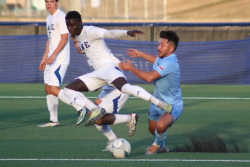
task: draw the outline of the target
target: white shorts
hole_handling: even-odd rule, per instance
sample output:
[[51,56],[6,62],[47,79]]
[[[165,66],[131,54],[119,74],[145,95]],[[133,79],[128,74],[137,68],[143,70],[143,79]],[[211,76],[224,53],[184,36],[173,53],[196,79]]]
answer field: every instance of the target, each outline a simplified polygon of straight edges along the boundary
[[108,89],[111,91],[105,91],[105,89],[102,90],[101,95],[97,96],[103,101],[98,105],[101,107],[105,109],[107,113],[110,113],[117,114],[126,102],[129,97],[130,96],[121,92],[117,89],[114,87],[115,88],[114,90]]
[[96,70],[90,73],[85,74],[77,78],[83,81],[89,90],[91,92],[96,90],[102,87],[108,83],[110,84],[111,83],[116,79],[120,77],[122,77],[126,79],[125,75],[123,74],[122,70],[121,70],[113,64],[107,64],[103,66],[102,66]]
[[52,65],[46,65],[44,72],[44,83],[52,86],[56,86],[60,87],[61,85],[67,70],[68,66],[68,64],[54,64]]

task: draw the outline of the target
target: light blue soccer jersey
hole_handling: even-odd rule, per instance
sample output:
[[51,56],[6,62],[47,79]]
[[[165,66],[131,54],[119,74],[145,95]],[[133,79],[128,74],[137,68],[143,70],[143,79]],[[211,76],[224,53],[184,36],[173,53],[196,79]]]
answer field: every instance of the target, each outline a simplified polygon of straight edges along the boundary
[[171,54],[170,56],[162,58],[158,57],[154,63],[153,68],[155,70],[161,75],[161,78],[156,79],[154,82],[155,87],[154,92],[154,96],[170,104],[178,106],[183,104],[182,97],[182,93],[180,87],[180,74],[179,63],[176,54]]
[[[155,87],[154,88],[154,96],[159,99],[173,105],[172,116],[173,114],[174,120],[174,121],[178,119],[178,118],[181,114],[183,109],[182,92],[180,86],[180,74],[179,63],[176,54],[172,54],[167,57],[162,58],[158,57],[156,59],[153,66],[153,69],[157,71],[161,76],[161,78],[156,79],[154,82]],[[151,106],[149,110],[150,114],[149,118],[156,120],[160,117],[161,113],[165,112],[154,105],[152,103]]]

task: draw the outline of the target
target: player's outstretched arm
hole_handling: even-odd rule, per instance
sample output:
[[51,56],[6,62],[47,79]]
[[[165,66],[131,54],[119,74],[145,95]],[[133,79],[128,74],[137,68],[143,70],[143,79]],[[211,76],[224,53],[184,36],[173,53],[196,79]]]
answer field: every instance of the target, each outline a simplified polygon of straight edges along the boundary
[[118,64],[119,68],[123,70],[132,72],[134,74],[139,78],[145,81],[150,82],[154,81],[156,79],[161,77],[159,73],[158,72],[154,70],[149,72],[147,71],[140,70],[133,66],[133,64],[128,60],[125,61],[127,62],[121,62]]
[[132,58],[137,57],[141,57],[150,62],[150,63],[154,63],[154,62],[156,58],[156,56],[147,54],[148,53],[145,53],[135,49],[131,49],[131,48],[127,50],[127,54]]
[[[143,34],[143,32],[138,30],[126,31],[128,30],[108,30],[104,32],[103,37],[104,38],[110,38],[112,39],[122,37],[128,35],[132,37],[135,37],[137,33],[138,34]],[[95,33],[97,32],[92,32]]]

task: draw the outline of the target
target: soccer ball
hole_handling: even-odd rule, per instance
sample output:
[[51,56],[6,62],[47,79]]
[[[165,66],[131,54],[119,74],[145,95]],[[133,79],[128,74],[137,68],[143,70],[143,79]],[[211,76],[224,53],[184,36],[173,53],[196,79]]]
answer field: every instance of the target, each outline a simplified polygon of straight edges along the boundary
[[116,139],[116,140],[112,142],[111,151],[110,151],[112,156],[115,158],[127,158],[129,155],[131,151],[131,146],[129,142],[125,139],[121,138],[120,138]]

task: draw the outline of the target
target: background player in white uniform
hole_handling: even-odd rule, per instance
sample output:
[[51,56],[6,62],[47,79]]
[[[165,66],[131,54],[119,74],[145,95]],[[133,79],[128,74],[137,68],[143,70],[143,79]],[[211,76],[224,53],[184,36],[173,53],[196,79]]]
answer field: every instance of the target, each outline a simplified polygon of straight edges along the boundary
[[[105,149],[102,150],[105,151],[110,151],[112,141],[113,141],[118,138],[117,137],[112,130],[108,125],[113,124],[123,123],[126,122],[128,127],[130,128],[129,134],[131,137],[134,133],[136,128],[136,123],[138,119],[138,118],[137,114],[117,114],[129,98],[129,95],[123,93],[117,89],[113,86],[112,86],[108,84],[104,86],[103,86],[101,91],[98,97],[95,101],[95,104],[102,108],[106,109],[106,115],[100,118],[96,124],[96,128],[108,139],[107,145]],[[82,122],[84,117],[86,113],[86,109],[84,112],[84,110],[79,113],[79,117],[78,120],[76,124],[78,125]],[[83,52],[81,51],[77,41],[74,37],[73,40],[78,53],[82,54]],[[122,117],[122,121],[115,121],[117,119],[114,119],[111,122],[109,117],[113,118],[118,117]]]
[[49,122],[38,126],[39,127],[55,127],[59,126],[58,117],[58,98],[67,104],[70,105],[70,104],[78,111],[82,109],[82,107],[75,104],[71,104],[71,101],[64,95],[63,90],[60,90],[60,88],[68,66],[69,64],[70,58],[69,37],[68,39],[69,33],[65,21],[65,15],[58,7],[58,0],[45,0],[46,8],[50,14],[46,20],[46,25],[48,40],[47,40],[44,54],[39,66],[40,70],[44,71],[45,91],[47,95],[46,98],[48,109],[50,114],[50,118]]
[[[124,93],[135,96],[144,100],[149,101],[164,110],[168,112],[172,112],[172,105],[159,100],[150,94],[142,88],[138,86],[133,86],[128,83],[122,71],[118,68],[118,64],[120,61],[116,58],[114,56],[106,45],[104,38],[116,38],[128,35],[133,37],[137,34],[142,34],[143,32],[136,30],[131,31],[121,30],[108,30],[92,26],[83,26],[81,16],[78,12],[74,11],[69,11],[66,16],[66,23],[69,31],[71,35],[76,36],[80,47],[82,51],[83,51],[94,71],[90,73],[81,76],[68,85],[66,87],[64,92],[66,96],[78,105],[84,106],[86,105],[85,101],[84,101],[86,97],[80,92],[87,91],[93,91],[100,88],[108,83],[113,85],[119,90]],[[96,108],[92,113],[90,117],[85,124],[86,126],[93,125],[99,118],[105,114],[105,110],[100,109]]]
[[124,70],[130,71],[140,78],[148,82],[154,81],[154,96],[172,105],[172,110],[170,114],[160,109],[153,104],[151,104],[149,111],[148,119],[149,125],[149,132],[154,135],[154,141],[152,145],[147,148],[146,154],[151,155],[149,154],[163,153],[170,152],[165,146],[165,140],[167,135],[167,131],[170,126],[179,118],[183,111],[183,107],[182,92],[180,86],[180,75],[179,62],[175,53],[174,53],[178,45],[179,39],[178,35],[173,31],[161,31],[158,46],[158,56],[150,55],[139,51],[134,49],[129,49],[127,53],[133,57],[141,57],[153,64],[153,70],[148,72],[149,71],[143,71],[135,68],[129,60],[125,63],[120,63],[119,67]]

